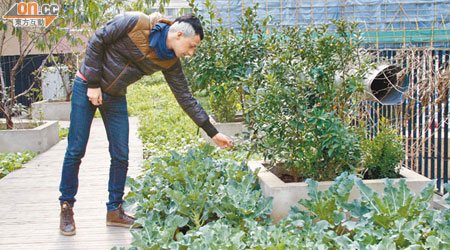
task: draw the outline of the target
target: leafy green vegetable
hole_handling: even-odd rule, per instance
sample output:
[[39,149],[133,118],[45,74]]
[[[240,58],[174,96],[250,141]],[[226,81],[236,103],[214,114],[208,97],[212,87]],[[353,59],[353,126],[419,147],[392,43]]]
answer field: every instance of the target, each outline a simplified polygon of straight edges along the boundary
[[0,153],[0,179],[17,169],[22,167],[22,165],[26,163],[36,156],[38,153],[31,152],[29,151],[24,151],[26,152],[18,153]]
[[[145,172],[136,179],[129,178],[127,183],[130,189],[125,201],[129,204],[136,205],[136,211],[137,223],[143,226],[142,230],[133,231],[134,238],[133,245],[143,249],[152,249],[154,244],[164,249],[176,244],[181,245],[187,241],[198,247],[213,246],[217,240],[225,239],[224,232],[212,233],[215,230],[229,230],[230,237],[235,237],[235,242],[226,240],[223,244],[239,245],[240,236],[245,228],[244,220],[258,221],[260,223],[268,223],[268,216],[272,210],[272,198],[263,199],[262,192],[258,187],[256,175],[248,171],[245,163],[239,163],[235,161],[215,159],[211,155],[214,150],[212,146],[206,146],[200,149],[190,149],[184,155],[171,151],[170,155],[152,159],[144,163]],[[199,235],[201,235],[201,239],[209,241],[200,243],[193,239]],[[211,229],[211,234],[207,234]],[[232,234],[237,231],[237,235]]]
[[[433,181],[417,197],[408,189],[404,180],[399,181],[398,186],[394,186],[394,181],[387,178],[384,182],[385,188],[383,194],[376,193],[355,176],[344,173],[337,178],[328,190],[319,191],[317,182],[308,179],[308,199],[303,199],[298,202],[309,210],[304,212],[293,206],[289,215],[274,226],[267,216],[271,212],[272,198],[264,199],[258,187],[256,175],[248,172],[244,164],[216,159],[211,156],[212,148],[206,147],[200,150],[195,148],[182,155],[174,152],[169,156],[156,158],[146,163],[147,171],[139,178],[129,179],[128,184],[132,188],[126,202],[137,206],[137,224],[143,225],[143,229],[133,229],[133,246],[139,249],[307,249],[448,249],[450,245],[450,212],[430,209],[430,202],[434,189]],[[362,197],[349,203],[349,195],[355,185],[360,192]]]

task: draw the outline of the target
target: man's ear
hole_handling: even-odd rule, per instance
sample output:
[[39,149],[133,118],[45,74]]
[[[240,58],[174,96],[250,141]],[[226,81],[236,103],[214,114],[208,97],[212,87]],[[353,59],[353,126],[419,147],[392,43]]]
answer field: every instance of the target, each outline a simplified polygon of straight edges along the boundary
[[182,38],[184,34],[183,35],[183,31],[177,31],[176,38],[178,39]]

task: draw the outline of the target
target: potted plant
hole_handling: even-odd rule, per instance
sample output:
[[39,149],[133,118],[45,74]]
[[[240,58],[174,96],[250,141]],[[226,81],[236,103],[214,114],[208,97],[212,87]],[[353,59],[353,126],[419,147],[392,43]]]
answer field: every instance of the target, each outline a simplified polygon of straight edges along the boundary
[[[261,169],[259,175],[261,186],[266,196],[274,196],[274,207],[272,217],[276,222],[288,214],[291,205],[296,205],[298,200],[306,197],[307,192],[305,180],[309,178],[320,182],[319,189],[326,189],[337,176],[344,172],[352,172],[371,173],[374,164],[378,163],[373,159],[380,156],[379,149],[385,151],[394,148],[401,151],[401,143],[393,144],[392,137],[386,136],[381,139],[386,142],[385,146],[374,147],[374,143],[367,142],[365,149],[361,143],[365,136],[364,126],[354,126],[360,118],[358,110],[363,93],[363,80],[365,72],[372,66],[369,61],[361,59],[358,36],[355,25],[341,21],[333,22],[335,29],[332,33],[327,25],[302,31],[294,27],[282,31],[283,40],[269,52],[262,70],[256,71],[254,79],[260,79],[257,83],[261,86],[252,96],[248,113],[249,129],[253,134],[251,137],[252,151],[262,153],[267,162],[267,168],[260,162],[249,162],[249,167],[254,170]],[[412,176],[412,182],[406,182],[414,191],[421,190],[429,180],[406,169],[402,168],[399,173],[405,177]],[[389,167],[395,168],[402,158],[402,154],[396,154],[390,161]],[[381,181],[367,180],[367,184],[373,182],[372,188],[382,187]],[[279,178],[289,177],[292,183],[286,183]],[[367,155],[374,152],[378,153],[371,158]],[[351,195],[358,195],[355,189]]]

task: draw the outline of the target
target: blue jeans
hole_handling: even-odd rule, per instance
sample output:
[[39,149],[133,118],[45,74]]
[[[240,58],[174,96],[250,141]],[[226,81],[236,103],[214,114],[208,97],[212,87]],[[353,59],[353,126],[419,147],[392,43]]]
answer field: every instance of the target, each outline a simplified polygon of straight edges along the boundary
[[109,149],[111,160],[108,188],[109,194],[109,200],[107,204],[107,211],[114,211],[123,201],[124,189],[128,167],[128,161],[129,149],[128,145],[129,135],[129,126],[126,96],[110,96],[103,92],[103,103],[99,106],[94,106],[88,99],[86,82],[77,76],[74,81],[71,100],[70,129],[69,127],[68,144],[63,164],[60,188],[61,195],[59,198],[61,204],[66,200],[72,207],[76,201],[75,197],[78,187],[78,176],[81,159],[84,157],[89,136],[91,124],[97,108],[101,109],[100,110],[105,127],[109,144]]

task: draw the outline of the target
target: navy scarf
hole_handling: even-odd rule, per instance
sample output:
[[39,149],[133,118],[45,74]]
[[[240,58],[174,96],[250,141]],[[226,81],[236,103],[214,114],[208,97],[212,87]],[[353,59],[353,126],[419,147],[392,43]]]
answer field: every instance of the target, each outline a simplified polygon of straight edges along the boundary
[[168,32],[170,27],[171,26],[165,23],[157,23],[153,29],[151,31],[149,35],[149,46],[154,48],[157,55],[160,59],[164,60],[168,60],[176,58],[174,51],[167,48],[167,44],[166,44]]

